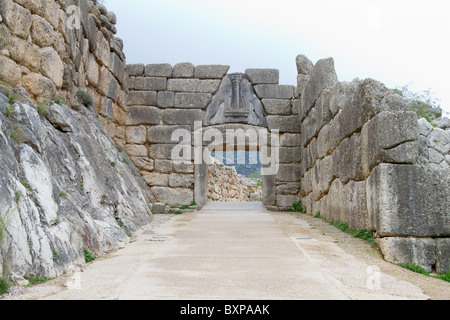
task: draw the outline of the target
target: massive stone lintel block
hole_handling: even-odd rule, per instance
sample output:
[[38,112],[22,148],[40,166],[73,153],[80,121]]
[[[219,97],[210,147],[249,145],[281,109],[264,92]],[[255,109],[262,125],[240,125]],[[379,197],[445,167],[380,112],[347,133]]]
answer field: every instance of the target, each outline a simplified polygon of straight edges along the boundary
[[261,84],[254,87],[257,94],[260,99],[289,99],[293,98],[294,94],[294,86],[288,85],[265,84]]
[[444,170],[440,171],[430,170],[424,167],[413,165],[399,165],[383,163],[377,166],[371,173],[366,185],[368,201],[368,207],[372,228],[376,230],[380,236],[395,236],[436,237],[450,237],[450,226],[449,222],[450,216],[450,175]]
[[279,70],[277,69],[246,69],[245,73],[250,81],[251,81],[253,85],[262,84],[278,84],[279,82]]

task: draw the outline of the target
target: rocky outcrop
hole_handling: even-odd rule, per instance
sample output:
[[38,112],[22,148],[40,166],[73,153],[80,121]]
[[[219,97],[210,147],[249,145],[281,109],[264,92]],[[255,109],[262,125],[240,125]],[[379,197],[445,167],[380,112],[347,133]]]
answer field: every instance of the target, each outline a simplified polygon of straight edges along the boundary
[[63,104],[35,105],[25,97],[20,97],[18,102],[11,104],[6,95],[0,94],[0,156],[2,167],[0,178],[0,272],[7,273],[13,272],[22,276],[35,275],[53,277],[61,274],[71,266],[84,263],[83,248],[97,255],[116,249],[129,241],[129,234],[152,220],[151,205],[154,200],[145,183],[128,157],[111,139],[99,120],[96,111],[84,107],[77,111]]
[[262,197],[262,188],[257,182],[250,179],[237,173],[235,167],[227,166],[214,158],[214,164],[209,165],[208,180],[209,187],[208,190],[208,201],[222,201],[229,202],[233,201],[256,202],[261,201]]

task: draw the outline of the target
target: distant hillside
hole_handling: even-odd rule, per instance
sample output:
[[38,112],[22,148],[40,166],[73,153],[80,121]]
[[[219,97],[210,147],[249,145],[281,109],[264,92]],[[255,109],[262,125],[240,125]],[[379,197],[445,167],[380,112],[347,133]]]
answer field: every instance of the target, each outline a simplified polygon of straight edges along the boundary
[[261,169],[261,164],[259,154],[259,152],[241,151],[235,151],[233,152],[223,152],[221,157],[219,152],[217,155],[212,151],[212,156],[229,166],[235,167],[238,174],[248,177],[253,173],[254,173]]

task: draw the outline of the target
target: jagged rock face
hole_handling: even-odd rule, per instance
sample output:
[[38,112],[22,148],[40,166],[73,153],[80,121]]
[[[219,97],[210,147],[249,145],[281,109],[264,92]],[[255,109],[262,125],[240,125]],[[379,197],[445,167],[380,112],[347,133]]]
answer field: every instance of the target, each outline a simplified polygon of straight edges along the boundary
[[84,262],[83,247],[98,255],[117,248],[130,240],[128,234],[151,221],[151,203],[153,199],[137,170],[123,151],[114,144],[98,120],[98,114],[85,108],[75,111],[64,105],[51,104],[45,117],[39,115],[35,106],[31,102],[9,105],[7,98],[0,93],[0,159],[2,166],[0,177],[0,271],[17,273],[21,275],[57,276],[70,266]]

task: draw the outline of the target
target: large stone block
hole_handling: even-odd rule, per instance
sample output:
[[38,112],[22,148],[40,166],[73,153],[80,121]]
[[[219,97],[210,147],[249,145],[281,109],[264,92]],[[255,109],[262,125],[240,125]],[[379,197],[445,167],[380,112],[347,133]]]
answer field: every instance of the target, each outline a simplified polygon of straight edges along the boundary
[[143,172],[142,176],[144,180],[147,184],[149,186],[164,186],[164,187],[168,186],[169,176],[169,175],[157,172]]
[[219,87],[220,83],[220,80],[210,80],[188,79],[169,79],[167,85],[167,90],[170,91],[179,92],[202,93],[215,93]]
[[365,181],[351,181],[344,186],[342,196],[344,197],[342,200],[344,221],[348,224],[350,228],[356,229],[363,228],[370,228],[370,221],[367,206],[367,202]]
[[289,99],[293,98],[294,94],[294,87],[290,85],[282,85],[266,84],[263,84],[259,85],[253,86],[257,94],[260,99]]
[[450,218],[450,176],[444,171],[430,170],[420,166],[387,164],[379,164],[372,172],[366,184],[368,209],[372,227],[382,236],[448,237],[450,233],[450,226],[448,222]]
[[267,119],[267,123],[270,130],[278,129],[281,133],[300,133],[301,131],[301,125],[299,120],[297,116],[268,116]]
[[364,125],[361,132],[362,156],[362,164],[364,173],[367,177],[370,172],[371,168],[382,162],[395,163],[403,163],[414,164],[418,158],[419,152],[419,132],[417,118],[415,112],[381,112],[371,120]]
[[175,97],[175,93],[170,91],[159,91],[157,94],[157,101],[156,105],[159,107],[163,108],[167,108],[174,107]]
[[145,75],[149,77],[172,77],[172,66],[169,64],[149,64],[145,66]]
[[426,269],[430,273],[435,262],[436,258],[435,250],[436,251],[434,239],[428,238],[410,238],[390,237],[380,239],[379,245],[386,261],[397,264],[404,263],[402,264],[410,263],[419,265]]
[[120,87],[117,81],[112,74],[107,68],[102,66],[100,70],[100,74],[99,78],[98,89],[99,93],[111,99],[116,102],[118,98],[120,89]]
[[126,128],[126,142],[130,144],[143,144],[146,142],[147,138],[147,132],[146,127],[141,125],[142,126],[131,126]]
[[148,155],[148,151],[146,146],[142,145],[135,145],[129,144],[125,146],[125,150],[128,156],[129,155],[131,157],[147,157]]
[[358,83],[354,82],[349,83],[347,82],[339,82],[329,90],[331,90],[330,101],[329,109],[333,117],[341,110],[348,106],[353,104],[353,100],[356,92],[358,88]]
[[155,144],[150,146],[149,151],[150,157],[154,159],[165,160],[171,160],[172,158],[172,151],[175,145],[173,144]]
[[286,133],[280,136],[280,146],[283,147],[300,147],[301,143],[301,136],[300,134],[296,134]]
[[200,109],[206,109],[211,100],[212,96],[210,93],[176,93],[175,95],[175,99],[174,104],[175,108],[179,108]]
[[279,82],[279,70],[277,69],[246,69],[245,73],[250,81],[253,85],[262,84],[278,84]]
[[450,238],[442,238],[440,239],[436,239],[436,271],[439,273],[445,273],[450,271]]
[[293,207],[292,206],[292,205],[297,202],[300,201],[300,197],[297,195],[276,195],[276,206],[277,206],[282,210],[286,210]]
[[11,32],[16,35],[23,39],[27,39],[30,34],[30,30],[32,25],[32,16],[30,11],[19,5],[15,3],[11,0],[2,0],[0,3],[0,15],[3,21],[8,27]]
[[[186,125],[182,126],[173,125],[169,126],[163,125],[159,125],[157,126],[153,126],[149,128],[148,133],[148,141],[153,144],[159,143],[166,144],[177,144],[181,142],[179,140],[175,141],[172,141],[172,134],[177,130],[186,130],[190,132],[190,126]],[[185,143],[187,143],[191,144],[191,142],[189,141]]]
[[299,182],[301,179],[300,169],[300,165],[298,164],[280,164],[279,166],[279,170],[276,176],[276,181],[279,182]]
[[181,63],[177,64],[173,67],[173,77],[176,78],[190,78],[194,77],[194,66],[192,63],[186,62],[185,63]]
[[291,115],[292,106],[291,101],[292,100],[286,99],[264,99],[261,101],[264,106],[264,108],[268,115],[283,115],[287,116]]
[[[48,78],[36,73],[29,73],[22,78],[22,85],[29,93],[42,98],[53,99],[56,93],[56,88],[54,83]],[[0,75],[2,74],[2,70],[4,66],[0,69]],[[0,61],[1,63],[1,56]]]
[[134,89],[136,90],[151,91],[161,91],[166,90],[167,86],[167,79],[162,77],[136,77],[134,81]]
[[170,175],[169,180],[169,186],[172,187],[177,187],[190,188],[192,187],[194,182],[194,178],[193,174],[178,174],[174,173]]
[[132,125],[151,124],[155,125],[160,124],[161,118],[161,110],[155,107],[141,106],[129,106],[126,121],[126,125]]
[[128,75],[129,76],[143,76],[145,67],[144,64],[127,64],[126,67],[126,72]]
[[304,75],[308,75],[312,72],[314,65],[312,61],[308,59],[305,55],[304,55],[301,54],[296,57],[296,63],[298,74]]
[[155,197],[159,202],[164,203],[171,206],[177,206],[179,207],[185,205],[190,205],[194,199],[193,190],[185,188],[180,188],[158,187],[152,187],[151,190]]
[[201,109],[196,109],[192,110],[186,109],[167,109],[163,111],[163,123],[170,125],[190,125],[192,130],[194,127],[194,121],[202,121],[203,114]]
[[157,105],[157,92],[155,91],[132,91],[128,93],[127,105],[132,106],[153,106]]
[[194,75],[196,78],[203,79],[222,79],[227,73],[230,68],[230,66],[222,65],[199,65],[195,67],[194,71]]
[[55,41],[56,36],[51,25],[43,18],[37,15],[32,15],[32,19],[31,36],[34,43],[41,47],[45,47],[52,46]]
[[41,49],[41,73],[51,79],[57,88],[61,88],[63,83],[64,69],[64,65],[57,52],[51,47],[46,47]]
[[279,150],[279,159],[280,163],[299,163],[301,159],[301,152],[300,148],[282,147]]
[[20,70],[20,66],[18,65],[12,60],[8,58],[1,55],[0,56],[0,66],[1,64],[0,73],[0,80],[2,80],[12,85],[16,85],[20,80],[21,74],[17,71]]
[[334,66],[334,60],[331,58],[319,60],[313,68],[311,72],[311,76],[302,93],[300,97],[300,111],[301,119],[306,115],[313,106],[320,95],[324,89],[331,89],[338,81]]

